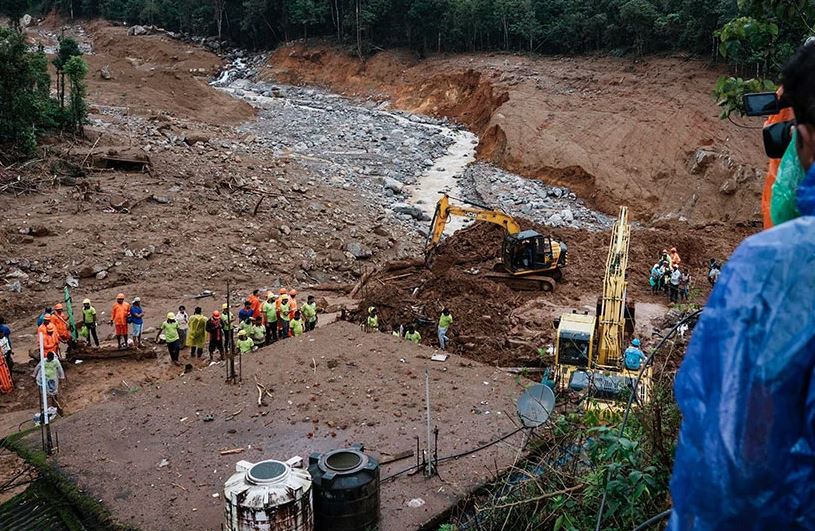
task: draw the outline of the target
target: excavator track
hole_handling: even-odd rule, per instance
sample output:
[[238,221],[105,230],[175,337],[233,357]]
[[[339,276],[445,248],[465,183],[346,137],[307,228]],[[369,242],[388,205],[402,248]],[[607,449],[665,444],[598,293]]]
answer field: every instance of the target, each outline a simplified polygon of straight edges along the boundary
[[493,271],[484,275],[484,277],[496,282],[500,282],[517,291],[538,291],[553,292],[557,284],[556,280],[550,277],[541,275],[531,275],[519,276],[501,272]]

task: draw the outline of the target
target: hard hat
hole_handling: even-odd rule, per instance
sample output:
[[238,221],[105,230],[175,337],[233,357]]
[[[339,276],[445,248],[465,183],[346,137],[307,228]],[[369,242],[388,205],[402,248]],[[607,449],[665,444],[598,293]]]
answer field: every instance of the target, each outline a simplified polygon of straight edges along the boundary
[[175,316],[173,312],[169,312],[167,315],[167,319],[170,320],[174,320],[175,318]]
[[133,300],[134,303],[140,303],[141,300],[140,297],[135,297]]
[[217,318],[216,319],[220,318],[221,315],[219,311],[215,310],[212,314],[213,318]]
[[228,308],[228,304],[227,303],[223,303],[222,305],[222,309],[226,310]]
[[282,295],[284,295],[288,293],[287,289],[282,287],[279,290],[279,294]]
[[91,300],[87,298],[86,297],[83,301],[83,304],[91,304]]
[[238,332],[238,336],[241,337],[246,337],[247,334],[245,330],[242,330]]
[[46,326],[46,330],[49,332],[53,332],[57,330],[53,324],[49,324]]
[[677,252],[677,251],[676,247],[673,247],[669,250],[672,252]]
[[273,291],[269,290],[266,294],[267,299],[272,298],[274,295]]
[[636,347],[639,347],[640,345],[641,344],[639,339],[638,338],[634,338],[632,341],[632,345]]
[[296,289],[292,289],[288,292],[291,297],[296,296],[298,292],[297,291]]
[[46,321],[50,321],[52,317],[51,314],[47,313],[45,315],[44,313],[43,320]]
[[118,293],[116,297],[117,301],[119,299],[124,299],[125,297],[126,296],[122,293]]
[[60,303],[59,303],[54,306],[55,311],[56,310],[61,310],[63,309],[63,305]]

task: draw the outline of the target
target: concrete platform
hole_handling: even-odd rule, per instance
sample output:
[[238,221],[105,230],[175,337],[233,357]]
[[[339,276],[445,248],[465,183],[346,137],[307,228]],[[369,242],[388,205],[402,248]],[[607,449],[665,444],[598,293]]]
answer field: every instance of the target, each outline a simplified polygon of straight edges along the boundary
[[[239,460],[285,459],[362,443],[368,452],[386,461],[401,452],[415,450],[417,435],[425,448],[424,370],[429,368],[434,425],[439,427],[439,457],[455,454],[482,445],[518,428],[514,402],[524,389],[512,376],[454,355],[443,363],[429,361],[433,351],[386,334],[367,334],[351,323],[339,322],[298,338],[288,339],[244,357],[241,385],[224,384],[224,367],[214,365],[121,398],[86,409],[57,423],[61,449],[51,461],[69,475],[82,489],[103,503],[121,523],[145,530],[220,530],[223,511],[222,487]],[[381,484],[382,530],[402,531],[421,528],[514,462],[524,437],[523,431],[478,453],[440,464],[441,477],[425,480],[421,474],[403,475]],[[416,464],[415,456],[382,467],[382,478]],[[255,380],[273,391],[259,408]],[[221,456],[220,451],[242,447],[241,453]],[[39,445],[39,434],[27,438],[32,447]],[[409,500],[424,500],[419,507],[408,506]],[[203,420],[209,414],[215,417],[210,423]]]

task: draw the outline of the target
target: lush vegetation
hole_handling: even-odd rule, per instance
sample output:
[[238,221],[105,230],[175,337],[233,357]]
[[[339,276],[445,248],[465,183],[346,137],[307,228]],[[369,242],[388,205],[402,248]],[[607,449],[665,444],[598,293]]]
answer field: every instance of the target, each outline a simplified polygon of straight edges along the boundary
[[[60,51],[54,62],[62,82],[57,98],[51,97],[51,81],[48,71],[48,60],[42,48],[32,51],[27,46],[21,34],[9,28],[0,28],[0,146],[7,155],[29,155],[35,152],[37,137],[47,131],[58,130],[78,131],[86,119],[87,111],[85,101],[85,77],[88,69],[81,56],[76,42],[70,39],[63,39],[60,44]],[[65,76],[70,82],[69,101],[65,102]]]

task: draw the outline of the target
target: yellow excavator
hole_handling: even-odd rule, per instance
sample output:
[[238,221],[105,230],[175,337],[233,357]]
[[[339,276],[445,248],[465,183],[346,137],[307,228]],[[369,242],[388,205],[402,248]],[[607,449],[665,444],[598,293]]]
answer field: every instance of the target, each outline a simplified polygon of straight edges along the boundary
[[485,221],[503,227],[505,231],[501,255],[502,259],[485,277],[502,282],[515,289],[552,291],[562,276],[562,269],[567,264],[567,247],[565,243],[554,240],[533,230],[522,231],[517,221],[509,215],[499,210],[460,199],[455,199],[469,206],[457,206],[450,203],[451,196],[444,194],[436,206],[425,250],[428,262],[441,239],[447,224],[452,216],[458,216],[473,220]]
[[[626,276],[629,255],[630,229],[627,207],[621,207],[618,219],[614,225],[606,263],[602,294],[594,314],[573,312],[562,315],[555,323],[557,330],[554,352],[555,356],[555,387],[559,392],[571,391],[585,393],[601,405],[611,405],[627,400],[639,371],[628,370],[624,364],[624,352],[628,339],[634,332],[634,306],[628,304],[626,298],[627,283]],[[647,366],[637,390],[638,403],[646,403],[650,396],[651,368]]]

